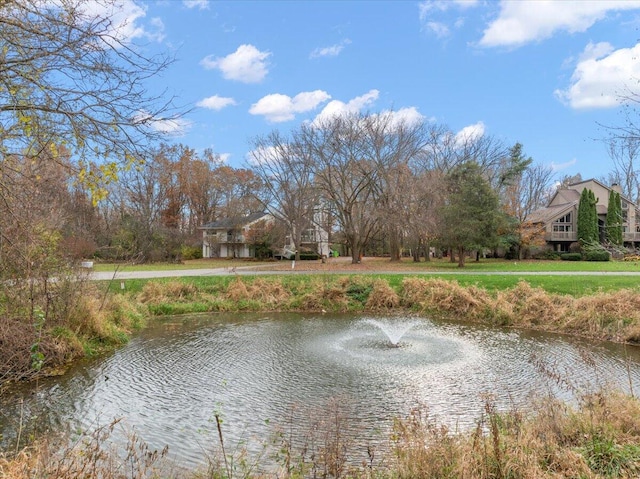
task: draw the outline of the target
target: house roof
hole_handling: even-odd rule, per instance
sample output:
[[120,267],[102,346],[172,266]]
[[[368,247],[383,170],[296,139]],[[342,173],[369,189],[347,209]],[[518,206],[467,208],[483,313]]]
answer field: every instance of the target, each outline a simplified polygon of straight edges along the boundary
[[[591,179],[570,184],[567,188],[558,189],[554,194],[549,203],[549,206],[540,209],[533,212],[527,217],[527,221],[534,223],[548,223],[564,215],[571,210],[577,207],[579,203],[581,194],[577,189],[571,188],[591,182],[595,183],[608,190],[613,189],[594,179]],[[601,204],[597,204],[596,207],[597,214],[601,216],[607,214],[607,207]],[[624,196],[620,197],[626,199]]]
[[540,209],[533,212],[526,218],[526,221],[533,223],[548,223],[559,217],[564,216],[568,212],[576,208],[578,201],[571,201],[573,202],[555,205]]
[[555,203],[559,205],[564,204],[575,202],[579,202],[581,195],[579,191],[573,189],[563,188],[562,189],[558,189],[554,195],[550,200],[549,205]]
[[248,225],[260,220],[264,217],[269,216],[269,214],[265,212],[258,212],[242,217],[232,217],[224,218],[220,220],[203,225],[198,229],[232,229],[237,228]]

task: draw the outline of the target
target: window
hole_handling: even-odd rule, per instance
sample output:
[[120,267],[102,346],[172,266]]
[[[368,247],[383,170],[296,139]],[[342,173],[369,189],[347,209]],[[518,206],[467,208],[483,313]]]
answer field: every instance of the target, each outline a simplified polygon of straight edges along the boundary
[[573,214],[569,213],[564,216],[555,220],[553,223],[553,232],[572,232],[572,215]]

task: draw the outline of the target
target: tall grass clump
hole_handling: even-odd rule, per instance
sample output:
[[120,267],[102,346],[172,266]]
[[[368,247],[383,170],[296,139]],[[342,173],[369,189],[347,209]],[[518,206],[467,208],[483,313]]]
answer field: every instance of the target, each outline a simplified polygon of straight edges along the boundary
[[582,396],[577,409],[553,398],[539,399],[528,414],[517,410],[498,412],[489,397],[486,401],[485,407],[473,430],[465,433],[450,430],[429,416],[428,409],[418,407],[406,419],[395,421],[393,450],[396,462],[392,476],[399,478],[413,478],[424,477],[460,479],[533,478],[635,478],[640,474],[640,405],[636,397],[601,392]]
[[[125,343],[132,332],[143,326],[148,312],[129,297],[107,294],[94,284],[84,282],[79,285],[64,284],[56,285],[52,291],[52,301],[46,310],[36,305],[32,313],[27,310],[14,311],[15,316],[10,316],[7,309],[0,318],[0,387],[7,382],[29,379],[56,371],[65,366],[74,359]],[[53,292],[66,295],[66,298],[59,298]]]
[[588,296],[577,297],[550,293],[521,281],[515,287],[490,293],[475,286],[464,287],[454,281],[408,277],[402,282],[401,302],[407,308],[446,318],[483,322],[499,325],[567,333],[620,342],[638,342],[640,338],[640,292],[629,290],[621,290],[613,292],[598,292]]
[[99,427],[72,440],[58,437],[58,441],[65,441],[62,447],[54,438],[43,439],[13,455],[0,455],[0,477],[7,479],[86,479],[90,478],[111,479],[144,479],[157,478],[170,479],[184,477],[167,458],[168,448],[154,450],[134,432],[128,433],[126,443],[119,447],[112,441],[112,437],[121,420],[114,420],[108,424]]

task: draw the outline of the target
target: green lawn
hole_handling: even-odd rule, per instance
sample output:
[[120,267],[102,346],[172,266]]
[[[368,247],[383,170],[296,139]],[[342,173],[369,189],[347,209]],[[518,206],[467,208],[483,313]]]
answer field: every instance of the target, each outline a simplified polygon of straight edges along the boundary
[[[483,259],[478,262],[469,259],[463,269],[458,268],[457,263],[452,263],[445,259],[441,260],[435,259],[431,261],[417,263],[405,258],[398,267],[408,272],[439,271],[496,272],[561,272],[565,271],[572,272],[640,272],[640,262],[624,261],[593,262],[583,261],[554,261],[532,260],[519,261],[496,259]],[[190,260],[180,264],[159,263],[137,264],[94,263],[94,271],[102,272],[123,271],[148,271],[221,268],[229,267],[271,265],[278,264],[271,261],[257,261],[237,259],[201,259],[199,260]],[[366,257],[362,263],[375,267],[379,265],[382,271],[390,265],[389,259]]]
[[[575,272],[583,271],[590,272],[640,272],[640,263],[629,261],[612,261],[604,262],[582,261],[565,261],[527,260],[523,261],[495,259],[483,259],[478,262],[474,260],[467,260],[463,269],[459,268],[457,264],[446,260],[435,260],[417,263],[404,259],[401,265],[407,269],[424,270],[435,270],[479,272],[560,272],[564,271]],[[365,257],[365,261],[370,260]]]
[[256,266],[269,263],[265,262],[235,259],[201,259],[199,260],[189,260],[179,264],[171,263],[149,263],[141,264],[119,263],[94,263],[93,270],[97,272],[132,271],[150,271],[173,270],[198,269],[225,268],[229,268],[241,266]]
[[[565,294],[578,297],[591,294],[601,291],[614,291],[622,289],[640,291],[640,276],[606,275],[577,276],[547,275],[517,275],[453,274],[430,276],[449,281],[455,281],[464,286],[476,286],[490,291],[503,290],[514,287],[518,282],[524,280],[534,287],[539,287],[550,293]],[[147,281],[166,282],[177,281],[192,284],[205,290],[225,288],[227,284],[236,277],[230,276],[208,276],[148,279],[129,279],[122,281],[125,285],[125,292],[132,293],[140,292]],[[331,282],[344,275],[323,274],[323,275],[310,274],[280,275],[260,275],[264,279],[278,279],[284,284],[292,289],[297,289],[294,285],[318,280]],[[400,289],[405,274],[392,273],[386,274],[376,274],[358,273],[358,276],[371,276],[386,280],[393,288]],[[121,292],[121,281],[112,282],[110,287],[113,292]],[[259,276],[244,275],[240,277],[244,281],[252,281]],[[425,274],[420,276],[427,278],[431,275]]]

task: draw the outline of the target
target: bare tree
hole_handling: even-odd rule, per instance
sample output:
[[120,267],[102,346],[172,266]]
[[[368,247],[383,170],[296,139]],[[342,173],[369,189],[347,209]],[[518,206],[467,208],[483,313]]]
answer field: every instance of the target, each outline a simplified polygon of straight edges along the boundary
[[521,259],[526,248],[539,243],[541,231],[527,219],[531,213],[547,205],[553,188],[552,182],[554,177],[554,172],[552,168],[539,164],[528,168],[515,179],[512,183],[507,186],[503,199],[503,205],[505,212],[514,220],[514,233],[518,258]]
[[406,224],[400,220],[404,205],[408,198],[404,187],[410,180],[412,173],[411,166],[422,153],[427,141],[427,129],[422,121],[407,121],[396,117],[394,112],[389,111],[379,114],[365,116],[360,120],[364,134],[366,153],[370,158],[377,173],[377,181],[372,184],[381,219],[387,231],[391,261],[400,261],[402,239],[406,232]]
[[[169,125],[176,126],[180,115],[163,96],[149,94],[144,82],[165,69],[171,60],[164,56],[146,56],[123,35],[124,26],[112,22],[112,14],[118,10],[118,0],[98,0],[89,4],[82,0],[70,0],[51,2],[36,0],[0,1],[0,124],[0,152],[3,156],[20,154],[34,159],[55,144],[65,144],[77,161],[79,175],[97,200],[104,195],[103,183],[114,180],[118,166],[137,160],[148,145],[158,138]],[[102,159],[94,163],[95,169],[90,167],[89,160]]]
[[438,212],[444,198],[444,177],[439,171],[433,170],[415,173],[409,172],[403,176],[398,186],[402,194],[397,196],[400,200],[397,208],[395,221],[402,225],[406,244],[410,249],[414,261],[419,262],[422,253],[429,262],[429,251],[431,243],[436,239],[438,228]]
[[640,199],[640,137],[617,137],[613,136],[608,139],[608,150],[610,158],[613,160],[614,168],[612,180],[620,185],[623,195],[629,198],[635,203]]
[[316,184],[324,198],[330,202],[343,233],[347,245],[351,252],[352,263],[358,263],[367,244],[380,227],[380,220],[377,187],[380,180],[379,170],[375,163],[374,150],[363,124],[364,117],[360,115],[335,116],[319,125],[302,125],[300,138],[311,152],[315,161],[315,176]]
[[303,232],[313,225],[314,217],[314,208],[318,206],[320,202],[318,191],[314,184],[314,166],[310,150],[304,142],[300,141],[285,139],[278,131],[274,131],[265,137],[256,138],[253,142],[253,149],[250,154],[252,169],[261,180],[264,186],[260,200],[266,210],[285,224],[291,235],[296,260],[300,260],[300,253]]

